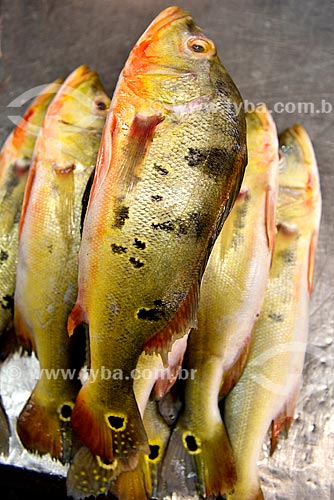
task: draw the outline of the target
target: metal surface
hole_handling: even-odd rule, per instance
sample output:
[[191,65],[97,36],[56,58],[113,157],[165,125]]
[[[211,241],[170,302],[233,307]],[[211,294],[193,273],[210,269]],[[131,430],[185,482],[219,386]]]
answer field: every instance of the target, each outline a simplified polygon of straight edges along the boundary
[[[271,110],[279,131],[298,122],[304,126],[312,139],[319,167],[323,201],[323,210],[315,273],[315,283],[311,303],[309,344],[304,373],[304,383],[301,391],[295,418],[287,440],[280,440],[279,448],[272,457],[268,458],[266,447],[259,465],[266,500],[305,499],[329,500],[334,498],[334,397],[333,372],[334,346],[333,342],[334,310],[334,251],[333,196],[334,186],[333,161],[333,111],[321,107],[325,101],[333,105],[333,91],[334,71],[332,52],[334,44],[334,5],[332,0],[279,1],[255,0],[229,2],[224,0],[179,1],[180,6],[188,9],[207,35],[215,41],[220,57],[238,86],[246,103],[265,102]],[[108,92],[112,94],[119,73],[132,46],[151,20],[164,8],[172,3],[160,0],[71,0],[67,1],[35,0],[2,0],[1,10],[2,18],[0,73],[0,140],[2,144],[14,125],[8,117],[21,113],[27,103],[21,108],[9,108],[8,104],[22,93],[34,87],[68,75],[76,66],[86,63],[98,72]],[[8,392],[14,376],[3,371],[1,385],[5,406],[14,420],[18,410],[24,404],[33,380],[25,377],[17,380],[25,383],[24,390],[19,393]],[[10,455],[9,463],[39,470],[52,470],[59,475],[66,470],[47,460],[43,462],[19,451],[17,438],[13,436],[14,453]],[[296,109],[299,103],[314,103],[314,110],[304,108]],[[23,364],[32,361],[18,360],[18,367],[32,374]]]

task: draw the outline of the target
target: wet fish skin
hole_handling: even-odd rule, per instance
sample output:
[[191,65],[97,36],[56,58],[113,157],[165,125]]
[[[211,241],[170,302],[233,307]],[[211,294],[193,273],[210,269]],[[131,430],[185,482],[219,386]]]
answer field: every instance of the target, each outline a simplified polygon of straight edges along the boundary
[[18,245],[18,225],[23,199],[25,186],[36,140],[46,112],[51,101],[58,90],[63,80],[59,79],[46,86],[27,109],[20,121],[6,140],[0,152],[0,360],[2,361],[14,350],[18,348],[13,331],[13,311]]
[[84,225],[82,243],[79,256],[79,292],[76,306],[69,317],[69,332],[80,322],[89,322],[93,369],[103,366],[119,369],[123,375],[122,380],[89,380],[79,393],[72,416],[72,424],[82,441],[96,454],[108,460],[129,457],[128,463],[135,467],[138,452],[148,452],[147,440],[132,390],[131,370],[135,367],[142,349],[161,354],[165,364],[170,346],[176,338],[185,335],[194,324],[196,317],[198,286],[208,254],[240,187],[246,161],[245,125],[243,113],[237,115],[236,108],[241,102],[240,94],[216,55],[214,45],[197,28],[188,14],[175,6],[164,11],[156,18],[132,51],[119,79],[105,127],[94,181]]
[[[261,310],[271,262],[275,230],[275,217],[278,177],[278,143],[276,127],[266,106],[258,106],[254,111],[246,114],[248,162],[239,195],[212,250],[201,284],[197,328],[190,333],[186,355],[186,368],[196,374],[185,381],[184,404],[169,444],[168,460],[176,453],[192,456],[196,464],[198,492],[205,497],[227,493],[232,491],[236,476],[233,454],[218,405],[220,386],[230,386],[242,371],[253,326]],[[192,467],[192,462],[186,455],[183,462]]]
[[[97,74],[85,66],[80,66],[69,75],[49,107],[34,152],[34,157],[26,187],[19,227],[19,249],[16,286],[14,301],[14,321],[16,333],[23,343],[32,346],[40,364],[41,372],[40,377],[28,401],[18,417],[17,430],[23,445],[30,451],[42,454],[49,453],[51,457],[66,463],[70,458],[72,430],[70,423],[70,416],[76,395],[80,386],[76,363],[78,345],[75,338],[69,340],[67,332],[67,317],[74,303],[77,291],[77,259],[80,242],[80,226],[82,207],[82,199],[89,176],[94,168],[109,101]],[[70,377],[61,374],[68,369],[73,371]],[[55,375],[48,376],[47,370],[54,370]]]
[[312,143],[305,129],[300,124],[289,128],[279,136],[281,159],[279,173],[279,191],[277,215],[277,230],[272,265],[262,310],[253,332],[247,364],[239,381],[226,398],[224,416],[236,460],[238,481],[235,486],[234,494],[226,496],[230,500],[250,500],[263,497],[260,486],[257,468],[257,461],[269,427],[273,425],[273,443],[277,441],[277,434],[282,426],[288,426],[293,419],[294,409],[302,378],[302,372],[308,335],[309,307],[318,234],[321,215],[321,196],[318,171]]

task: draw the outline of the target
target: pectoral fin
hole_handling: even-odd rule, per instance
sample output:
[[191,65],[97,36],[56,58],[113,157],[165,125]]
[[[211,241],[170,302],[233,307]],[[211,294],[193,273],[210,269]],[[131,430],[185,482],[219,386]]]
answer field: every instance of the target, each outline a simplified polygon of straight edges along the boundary
[[266,230],[268,243],[268,247],[271,252],[273,252],[275,239],[276,223],[276,208],[275,195],[272,189],[268,186],[266,194],[265,216],[266,226]]
[[136,114],[129,131],[129,136],[128,145],[124,157],[124,161],[121,166],[120,173],[120,178],[121,184],[125,193],[130,192],[135,186],[140,178],[143,161],[146,155],[155,133],[156,127],[163,119],[162,115],[158,114],[150,116]]
[[20,238],[22,231],[24,223],[28,205],[36,172],[36,167],[37,159],[35,158],[32,163],[30,167],[26,184],[25,189],[23,201],[21,211],[21,213],[19,225],[19,238]]

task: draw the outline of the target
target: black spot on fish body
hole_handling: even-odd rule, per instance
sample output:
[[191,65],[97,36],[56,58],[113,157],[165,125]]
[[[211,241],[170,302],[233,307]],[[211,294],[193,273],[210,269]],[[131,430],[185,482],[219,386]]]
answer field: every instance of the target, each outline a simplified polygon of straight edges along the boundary
[[158,223],[152,223],[152,225],[151,225],[154,230],[160,230],[168,232],[173,232],[175,229],[175,225],[172,221],[168,220],[169,221],[166,221]]
[[185,437],[185,439],[186,445],[189,451],[190,452],[195,453],[198,449],[199,448],[196,440],[195,436],[194,436],[190,434]]
[[140,268],[144,266],[144,263],[138,259],[134,258],[135,257],[130,257],[129,261],[134,267],[139,269]]
[[136,238],[134,238],[133,245],[137,248],[141,250],[144,250],[146,248],[146,244],[140,240]]
[[3,250],[1,250],[0,253],[0,263],[7,260],[9,256],[8,252]]
[[127,248],[120,245],[115,244],[111,244],[111,248],[113,253],[118,254],[123,254],[127,252]]
[[158,459],[160,452],[160,446],[158,445],[149,445],[150,451],[148,458],[153,461],[157,459]]
[[129,219],[129,207],[127,207],[123,205],[120,206],[115,209],[115,221],[114,226],[117,228],[121,229],[124,225],[127,219]]
[[163,200],[163,197],[159,195],[153,195],[152,194],[151,199],[154,202],[158,202]]
[[160,175],[165,176],[169,174],[167,173],[169,173],[167,169],[162,166],[155,163],[154,166],[154,168]]
[[137,315],[138,319],[140,319],[148,321],[157,321],[161,320],[164,316],[165,314],[163,308],[163,303],[161,300],[157,300],[153,302],[156,307],[152,308],[143,308],[138,311]]
[[12,295],[8,295],[8,294],[4,296],[3,295],[1,302],[1,306],[3,308],[1,309],[14,311],[14,298]]
[[208,176],[217,178],[225,165],[233,164],[233,160],[231,152],[223,148],[213,148],[205,150],[205,149],[188,148],[188,154],[185,159],[190,167],[196,168],[200,168],[204,174],[208,175]]
[[281,257],[286,264],[293,264],[296,260],[296,256],[295,252],[291,249],[287,249],[281,252]]
[[272,312],[273,313],[269,313],[268,316],[271,319],[276,322],[281,322],[283,321],[283,317],[282,315],[278,313]]

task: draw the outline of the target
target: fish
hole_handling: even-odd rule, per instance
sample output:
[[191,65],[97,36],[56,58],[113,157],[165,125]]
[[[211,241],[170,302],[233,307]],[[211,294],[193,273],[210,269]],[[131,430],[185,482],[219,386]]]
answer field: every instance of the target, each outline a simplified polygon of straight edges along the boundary
[[[107,495],[109,491],[115,496],[123,500],[127,500],[143,498],[150,498],[153,493],[158,491],[159,473],[170,432],[170,428],[166,423],[159,411],[159,396],[155,395],[155,384],[159,386],[158,395],[162,386],[168,388],[173,386],[179,372],[179,365],[185,351],[187,342],[187,334],[184,337],[175,341],[168,355],[168,367],[165,369],[160,355],[151,355],[143,351],[140,356],[135,369],[132,374],[133,380],[133,388],[135,397],[148,439],[149,453],[140,453],[137,466],[133,470],[129,470],[121,462],[116,460],[109,463],[101,460],[99,456],[93,454],[91,450],[84,446],[79,449],[70,465],[66,480],[67,494],[76,500],[85,498],[91,495],[96,496],[100,494]],[[111,374],[106,369],[104,373],[105,378]]]
[[274,253],[264,300],[259,319],[254,325],[247,363],[239,380],[225,399],[224,410],[224,420],[231,442],[236,462],[237,480],[233,494],[226,496],[230,500],[250,500],[263,498],[257,467],[262,447],[271,428],[271,449],[275,447],[280,429],[289,429],[294,417],[295,408],[302,380],[302,374],[308,338],[309,318],[309,307],[312,289],[317,243],[321,217],[321,193],[318,167],[311,139],[304,127],[296,123],[279,135],[279,143],[281,159],[279,165],[279,188],[276,219],[276,230]]
[[5,409],[3,403],[2,399],[0,394],[0,455],[7,456],[9,455],[9,442],[11,435],[11,430],[9,420]]
[[149,453],[147,437],[133,391],[132,372],[142,351],[159,354],[164,364],[168,365],[168,353],[175,340],[184,336],[196,322],[199,283],[212,245],[239,191],[247,159],[244,115],[240,93],[217,56],[215,46],[195,24],[189,13],[178,7],[169,7],[156,17],[132,49],[119,77],[104,129],[84,223],[79,256],[79,288],[77,302],[69,317],[68,326],[69,335],[81,323],[89,324],[92,371],[96,374],[105,366],[114,374],[107,380],[91,376],[79,391],[71,418],[72,426],[82,442],[104,461],[118,460],[131,469],[137,465],[139,453]]
[[20,121],[5,141],[0,153],[0,302],[0,362],[4,361],[10,353],[18,349],[13,329],[13,319],[14,297],[18,248],[18,226],[28,172],[32,159],[35,143],[49,105],[64,80],[58,79],[50,84],[45,86],[43,90],[26,110]]
[[[228,391],[242,371],[245,362],[253,326],[260,313],[270,269],[275,235],[275,217],[278,186],[278,142],[276,126],[267,108],[263,105],[258,105],[253,112],[246,112],[248,162],[238,197],[214,245],[201,282],[197,327],[189,335],[185,367],[196,376],[186,379],[184,389],[184,403],[170,441],[167,462],[176,455],[193,455],[197,471],[197,490],[203,496],[222,495],[232,490],[236,477],[233,453],[219,409],[219,400],[223,389]],[[189,457],[183,456],[182,461],[192,467]]]
[[78,254],[80,243],[80,225],[82,210],[82,200],[88,180],[95,165],[103,128],[110,101],[97,74],[85,65],[76,68],[66,79],[48,108],[34,151],[34,155],[25,190],[19,225],[19,243],[16,285],[14,299],[14,325],[17,336],[35,353],[40,365],[40,375],[30,397],[17,419],[17,432],[23,446],[31,452],[41,455],[47,454],[63,463],[70,461],[72,450],[72,433],[70,418],[76,395],[81,385],[78,371],[83,361],[80,349],[79,335],[69,339],[67,332],[67,318],[75,302],[77,292]]

